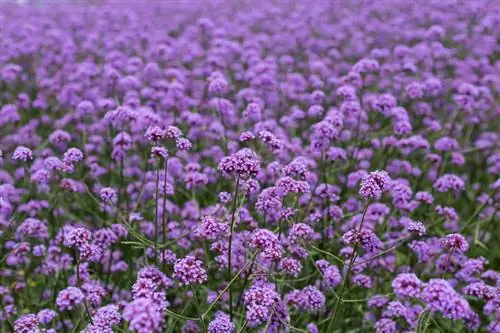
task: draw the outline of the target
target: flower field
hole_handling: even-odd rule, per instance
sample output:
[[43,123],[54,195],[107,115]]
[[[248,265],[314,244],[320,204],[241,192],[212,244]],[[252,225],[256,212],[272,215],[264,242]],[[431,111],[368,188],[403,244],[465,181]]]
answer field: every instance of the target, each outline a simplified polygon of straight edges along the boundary
[[202,1],[120,1],[0,3],[0,333],[157,333],[293,333],[500,332],[500,47],[500,1]]

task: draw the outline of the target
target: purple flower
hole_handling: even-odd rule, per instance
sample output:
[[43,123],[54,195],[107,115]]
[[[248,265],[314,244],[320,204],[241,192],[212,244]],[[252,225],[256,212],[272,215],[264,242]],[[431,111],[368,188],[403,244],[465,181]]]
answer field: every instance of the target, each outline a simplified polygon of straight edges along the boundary
[[205,216],[201,218],[201,222],[196,231],[198,236],[204,239],[214,240],[219,237],[227,235],[229,230],[229,224],[217,218],[210,216]]
[[396,324],[393,320],[385,318],[378,320],[375,324],[375,332],[378,333],[394,333],[398,332]]
[[282,259],[281,259],[278,266],[280,270],[282,270],[285,274],[290,275],[296,277],[298,276],[302,268],[302,264],[297,260],[292,258],[284,258]]
[[156,146],[151,148],[151,156],[152,158],[156,158],[166,160],[168,157],[169,156],[168,151],[167,149],[163,147],[158,147]]
[[183,138],[179,138],[177,139],[176,140],[176,146],[179,151],[187,151],[192,149],[192,143],[187,139]]
[[37,313],[37,319],[40,324],[45,325],[49,324],[53,319],[57,317],[57,312],[51,309],[43,309]]
[[458,143],[455,139],[448,137],[441,137],[433,144],[437,151],[448,152],[458,149]]
[[384,191],[388,189],[391,183],[391,179],[388,174],[384,171],[375,171],[370,173],[362,179],[360,188],[359,193],[363,198],[368,199],[380,199]]
[[323,293],[314,286],[308,286],[300,290],[296,290],[291,292],[286,296],[285,301],[290,305],[294,307],[299,310],[311,312],[322,309],[324,307],[326,299]]
[[203,265],[202,261],[198,260],[191,256],[188,256],[182,259],[178,259],[174,266],[174,272],[173,277],[178,279],[181,285],[185,285],[200,284],[204,283],[208,278],[205,269],[201,266]]
[[118,197],[117,191],[114,189],[109,187],[105,187],[100,190],[100,197],[102,201],[109,203],[114,203],[117,201]]
[[476,315],[471,309],[467,301],[454,290],[446,280],[438,279],[432,279],[425,285],[420,298],[426,303],[428,309],[439,312],[446,317],[453,320],[463,320],[470,323],[474,323]]
[[282,256],[284,251],[282,246],[279,242],[278,236],[269,230],[260,228],[253,231],[250,237],[250,247],[261,250],[263,255],[268,259],[275,260],[279,260]]
[[443,248],[447,249],[451,249],[455,251],[461,252],[465,252],[469,249],[469,245],[466,239],[460,234],[450,234],[440,240],[440,243]]
[[16,160],[20,161],[25,162],[29,161],[33,159],[33,155],[32,151],[28,148],[23,146],[18,146],[15,150],[12,156],[13,159]]
[[452,174],[445,174],[436,180],[433,185],[434,189],[435,189],[439,192],[445,192],[449,191],[458,192],[463,190],[465,186],[465,184],[463,180],[457,176]]
[[49,237],[48,227],[46,223],[34,218],[28,218],[24,220],[24,221],[17,229],[16,235],[18,239],[28,238],[32,238],[45,239]]
[[144,298],[138,298],[126,305],[123,311],[123,318],[129,322],[129,329],[138,333],[150,333],[162,331],[164,320],[164,316],[160,308],[152,299]]
[[311,239],[311,238],[314,233],[314,232],[313,228],[308,225],[304,223],[295,223],[297,224],[293,224],[289,232],[289,238],[291,242],[295,243],[298,241]]
[[251,149],[245,148],[227,157],[224,157],[219,164],[219,169],[224,175],[232,177],[239,177],[244,179],[257,176],[260,170],[260,163],[257,159],[256,155]]
[[159,142],[163,140],[165,138],[166,134],[166,130],[163,129],[157,126],[152,126],[148,128],[145,134],[146,137],[149,141],[154,142]]
[[287,321],[288,314],[285,306],[279,295],[269,286],[253,286],[246,291],[245,290],[244,299],[244,303],[246,306],[246,318],[250,327],[255,327],[268,322],[279,326],[283,325],[282,323]]
[[60,310],[64,311],[67,310],[71,310],[83,303],[84,299],[84,295],[80,288],[73,287],[69,287],[59,292],[56,300],[56,304]]
[[83,152],[77,148],[69,148],[64,154],[64,156],[63,161],[66,163],[76,163],[82,161],[84,158]]
[[209,94],[213,95],[214,96],[221,96],[225,95],[228,91],[228,84],[224,78],[219,76],[213,79],[209,82],[208,89]]
[[36,315],[31,313],[23,316],[18,319],[14,324],[14,331],[17,333],[17,332],[22,333],[39,333],[43,332],[39,329],[38,324],[39,324]]
[[419,297],[422,286],[422,283],[415,274],[411,273],[402,273],[397,276],[392,282],[391,284],[395,294],[402,297]]
[[208,328],[208,333],[234,333],[236,329],[234,323],[230,320],[229,316],[223,313],[219,312],[218,314],[217,312],[215,319],[209,323]]
[[375,235],[373,231],[369,229],[364,228],[360,230],[356,229],[350,230],[343,235],[343,240],[348,244],[353,245],[357,244],[363,247],[368,251],[372,252],[380,247],[381,243],[377,236]]
[[93,318],[93,323],[87,326],[83,332],[86,333],[111,332],[113,331],[112,327],[119,324],[122,319],[117,305],[111,304],[98,309]]
[[371,307],[381,308],[389,302],[389,300],[387,296],[383,295],[374,295],[376,296],[372,296],[368,301],[368,306]]
[[418,221],[414,222],[415,221],[412,221],[408,224],[407,229],[408,231],[412,233],[414,233],[419,236],[422,236],[426,234],[426,230],[425,226],[422,222]]

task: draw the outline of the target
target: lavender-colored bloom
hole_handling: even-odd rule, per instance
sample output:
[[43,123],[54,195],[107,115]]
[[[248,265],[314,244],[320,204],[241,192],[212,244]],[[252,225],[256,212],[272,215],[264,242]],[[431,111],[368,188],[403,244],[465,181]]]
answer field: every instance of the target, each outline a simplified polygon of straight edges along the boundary
[[289,238],[291,242],[298,242],[298,241],[310,239],[314,232],[313,228],[308,225],[304,223],[295,223],[297,224],[293,224],[289,232]]
[[378,320],[375,324],[375,332],[378,333],[394,333],[398,332],[396,324],[393,320],[385,318]]
[[112,326],[119,324],[122,319],[117,305],[111,304],[98,309],[93,318],[93,323],[89,325],[85,328],[84,333],[113,332]]
[[432,204],[434,200],[433,195],[428,192],[424,191],[420,191],[415,194],[415,199],[427,204]]
[[465,186],[465,184],[463,180],[457,176],[452,174],[445,174],[436,180],[433,185],[434,189],[435,189],[439,192],[446,192],[452,190],[450,191],[458,192],[463,190]]
[[164,321],[164,317],[159,306],[151,299],[145,298],[138,298],[126,305],[123,311],[123,318],[129,322],[129,329],[138,333],[152,333],[161,331]]
[[187,139],[183,138],[180,138],[176,139],[176,146],[178,150],[183,151],[187,151],[192,149],[192,143]]
[[416,222],[413,221],[408,224],[407,229],[409,232],[414,233],[419,236],[422,236],[426,234],[426,229],[424,224],[420,221],[416,221]]
[[66,163],[76,163],[82,161],[84,158],[83,152],[80,149],[76,148],[69,148],[64,154],[64,156],[63,161]]
[[51,309],[43,309],[37,313],[37,319],[40,324],[45,325],[49,324],[53,319],[57,317],[57,312]]
[[267,286],[253,286],[244,293],[244,302],[247,309],[246,314],[246,318],[250,327],[255,327],[268,322],[268,321],[281,327],[283,321],[287,322],[288,314],[281,298],[274,290]]
[[24,220],[24,221],[17,229],[16,234],[17,238],[21,239],[24,238],[35,238],[44,239],[49,237],[48,227],[46,223],[34,218],[28,218]]
[[307,329],[308,333],[319,333],[319,330],[315,323],[310,323],[308,324],[307,325]]
[[251,177],[255,177],[260,170],[260,163],[257,159],[256,155],[251,149],[245,148],[228,157],[224,157],[219,164],[219,170],[225,175],[233,177],[239,177],[245,179]]
[[372,296],[368,301],[368,305],[369,307],[373,307],[380,308],[387,304],[389,301],[388,297],[384,295],[374,295],[376,296]]
[[56,304],[60,310],[70,310],[74,309],[78,306],[83,303],[84,299],[84,295],[80,288],[73,287],[69,287],[59,292],[56,300]]
[[450,234],[440,240],[440,243],[443,248],[450,249],[460,252],[465,252],[469,249],[469,245],[466,239],[460,234]]
[[35,314],[26,314],[15,321],[14,326],[14,331],[17,333],[17,332],[22,333],[40,333],[42,332],[38,326],[38,322],[37,317]]
[[201,218],[201,222],[196,231],[198,236],[204,239],[214,240],[217,238],[228,234],[229,228],[229,224],[217,218],[210,216],[205,216]]
[[178,279],[181,285],[185,285],[200,284],[204,283],[208,279],[207,274],[205,270],[202,266],[203,263],[191,256],[188,256],[182,259],[178,259],[174,266],[174,272],[173,277]]
[[343,240],[348,244],[353,245],[358,244],[364,248],[368,251],[372,252],[380,247],[381,243],[377,236],[375,235],[373,231],[369,229],[364,228],[362,229],[354,229],[350,230],[343,235]]
[[226,94],[228,90],[228,84],[224,78],[220,77],[216,77],[209,82],[208,89],[209,94],[216,96],[222,96]]
[[363,198],[368,199],[380,199],[384,191],[388,189],[391,183],[391,179],[385,171],[375,171],[370,173],[362,179],[360,188],[359,193]]
[[118,197],[117,191],[115,189],[108,187],[107,187],[100,190],[100,198],[105,202],[114,203],[117,201]]
[[297,260],[292,258],[284,258],[282,259],[281,259],[278,266],[280,270],[282,270],[285,274],[290,275],[296,277],[298,276],[302,268],[302,264]]
[[12,156],[13,159],[16,160],[24,162],[27,162],[33,159],[33,154],[31,150],[31,149],[28,148],[23,146],[18,146],[15,150]]
[[367,288],[367,289],[371,288],[373,284],[372,279],[368,276],[364,274],[357,274],[352,277],[353,284],[363,288]]
[[151,148],[151,156],[152,158],[156,158],[166,160],[168,157],[169,156],[168,151],[167,149],[163,147],[158,147],[156,146]]
[[268,259],[275,260],[279,260],[282,256],[284,251],[282,246],[279,242],[278,236],[269,230],[265,229],[257,229],[252,232],[250,239],[250,247],[261,250],[263,255]]
[[159,142],[165,138],[166,134],[166,130],[160,127],[156,126],[152,126],[148,128],[145,134],[146,137],[149,141],[154,142]]
[[446,280],[438,279],[431,279],[425,286],[422,291],[421,298],[426,304],[431,311],[438,311],[444,316],[453,320],[465,320],[466,322],[471,320],[475,317],[475,313],[471,310],[467,301],[454,290]]
[[448,137],[443,137],[439,139],[433,144],[437,151],[448,152],[458,149],[458,144],[456,140],[452,138]]
[[411,273],[402,273],[397,276],[392,282],[391,284],[395,294],[402,297],[418,297],[420,293],[422,287],[422,283],[415,274]]
[[234,333],[236,329],[234,323],[230,320],[229,316],[223,313],[217,313],[215,319],[209,323],[207,330],[208,330],[208,333]]

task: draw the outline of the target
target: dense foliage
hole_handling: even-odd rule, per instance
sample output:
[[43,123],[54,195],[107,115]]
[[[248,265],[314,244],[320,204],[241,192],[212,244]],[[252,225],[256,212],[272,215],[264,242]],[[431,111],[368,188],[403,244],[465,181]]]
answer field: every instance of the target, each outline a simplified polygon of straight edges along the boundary
[[0,5],[0,331],[26,333],[180,332],[184,333],[289,332],[500,332],[500,107],[500,1],[301,1],[291,2],[260,1],[176,2]]

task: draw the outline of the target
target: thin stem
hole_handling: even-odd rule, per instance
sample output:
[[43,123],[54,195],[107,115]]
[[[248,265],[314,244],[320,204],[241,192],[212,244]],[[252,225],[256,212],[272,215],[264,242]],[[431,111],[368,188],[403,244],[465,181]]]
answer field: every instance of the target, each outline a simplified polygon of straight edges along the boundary
[[154,241],[155,257],[155,261],[157,265],[158,263],[158,210],[159,184],[159,170],[158,168],[156,172],[155,193],[156,193],[155,198],[155,207],[154,228]]
[[327,251],[322,250],[319,248],[313,245],[310,245],[311,248],[330,257],[331,257],[337,261],[343,264],[344,262],[344,260],[343,260],[337,256]]
[[361,265],[368,262],[391,251],[404,244],[407,240],[408,239],[403,239],[403,240],[392,246],[370,257],[366,259],[361,261],[354,264],[354,266]]
[[[168,161],[166,158],[164,161],[164,176],[163,189],[164,193],[163,198],[162,222],[162,242],[165,243],[166,241],[166,233],[167,211],[167,181]],[[164,272],[166,269],[166,264],[165,259],[163,253],[161,256],[162,260],[162,264],[163,270]]]
[[[195,301],[197,308],[198,312],[199,311],[203,308],[201,308],[201,304],[198,298],[196,290],[192,284],[191,288],[192,286],[193,297]],[[204,317],[201,317],[200,319],[202,328],[202,332],[207,332],[206,327],[204,319]]]
[[254,266],[256,258],[257,258],[255,255],[251,261],[251,262],[248,273],[245,278],[240,294],[237,301],[236,308],[238,308],[243,298],[243,295],[246,288]]
[[[79,255],[77,251],[75,250],[76,270],[77,283],[77,287],[79,288],[81,283],[79,268],[80,266]],[[93,324],[93,319],[88,307],[87,300],[84,298],[83,302],[85,311],[88,317],[91,324]]]
[[[488,204],[488,201],[490,200],[485,200],[485,202],[477,208],[475,212],[472,215],[467,221],[463,227],[462,226],[461,233],[462,233],[468,228],[477,216]],[[488,196],[491,196],[495,193],[492,193]]]
[[[347,272],[344,280],[337,300],[334,308],[334,312],[328,325],[328,332],[332,332],[332,324],[333,326],[337,317],[339,306],[342,301],[343,296],[353,267],[354,262],[358,255],[357,256],[358,242],[354,246],[352,255],[350,260],[348,266]],[[362,229],[364,222],[365,217],[370,203],[370,201],[365,204],[363,212],[362,217],[358,231]]]
[[[201,318],[207,317],[206,316],[217,303],[218,301],[230,287],[236,280],[247,267],[250,263],[246,263],[244,267],[239,270],[238,272],[232,279],[229,283],[217,296],[214,300],[209,306],[207,310],[202,314]],[[256,257],[258,253],[254,253],[251,259],[252,261]]]
[[248,319],[247,321],[246,319],[242,326],[240,330],[239,329],[239,333],[243,333],[248,323]]
[[[239,186],[240,177],[237,176],[236,186],[233,201],[232,217],[231,220],[229,240],[228,249],[228,281],[231,281],[232,277],[232,243],[233,233],[235,221],[236,206]],[[232,293],[232,287],[230,283],[229,288],[229,308],[230,318],[232,321],[233,317]]]
[[199,318],[187,317],[180,314],[176,313],[172,311],[167,308],[166,310],[165,310],[167,314],[177,319],[187,320],[198,321],[201,319]]
[[[446,269],[448,269],[450,265],[451,261],[451,258],[455,250],[455,246],[453,246],[447,258],[447,260]],[[443,280],[446,276],[447,270],[446,270],[445,270],[442,275]]]

